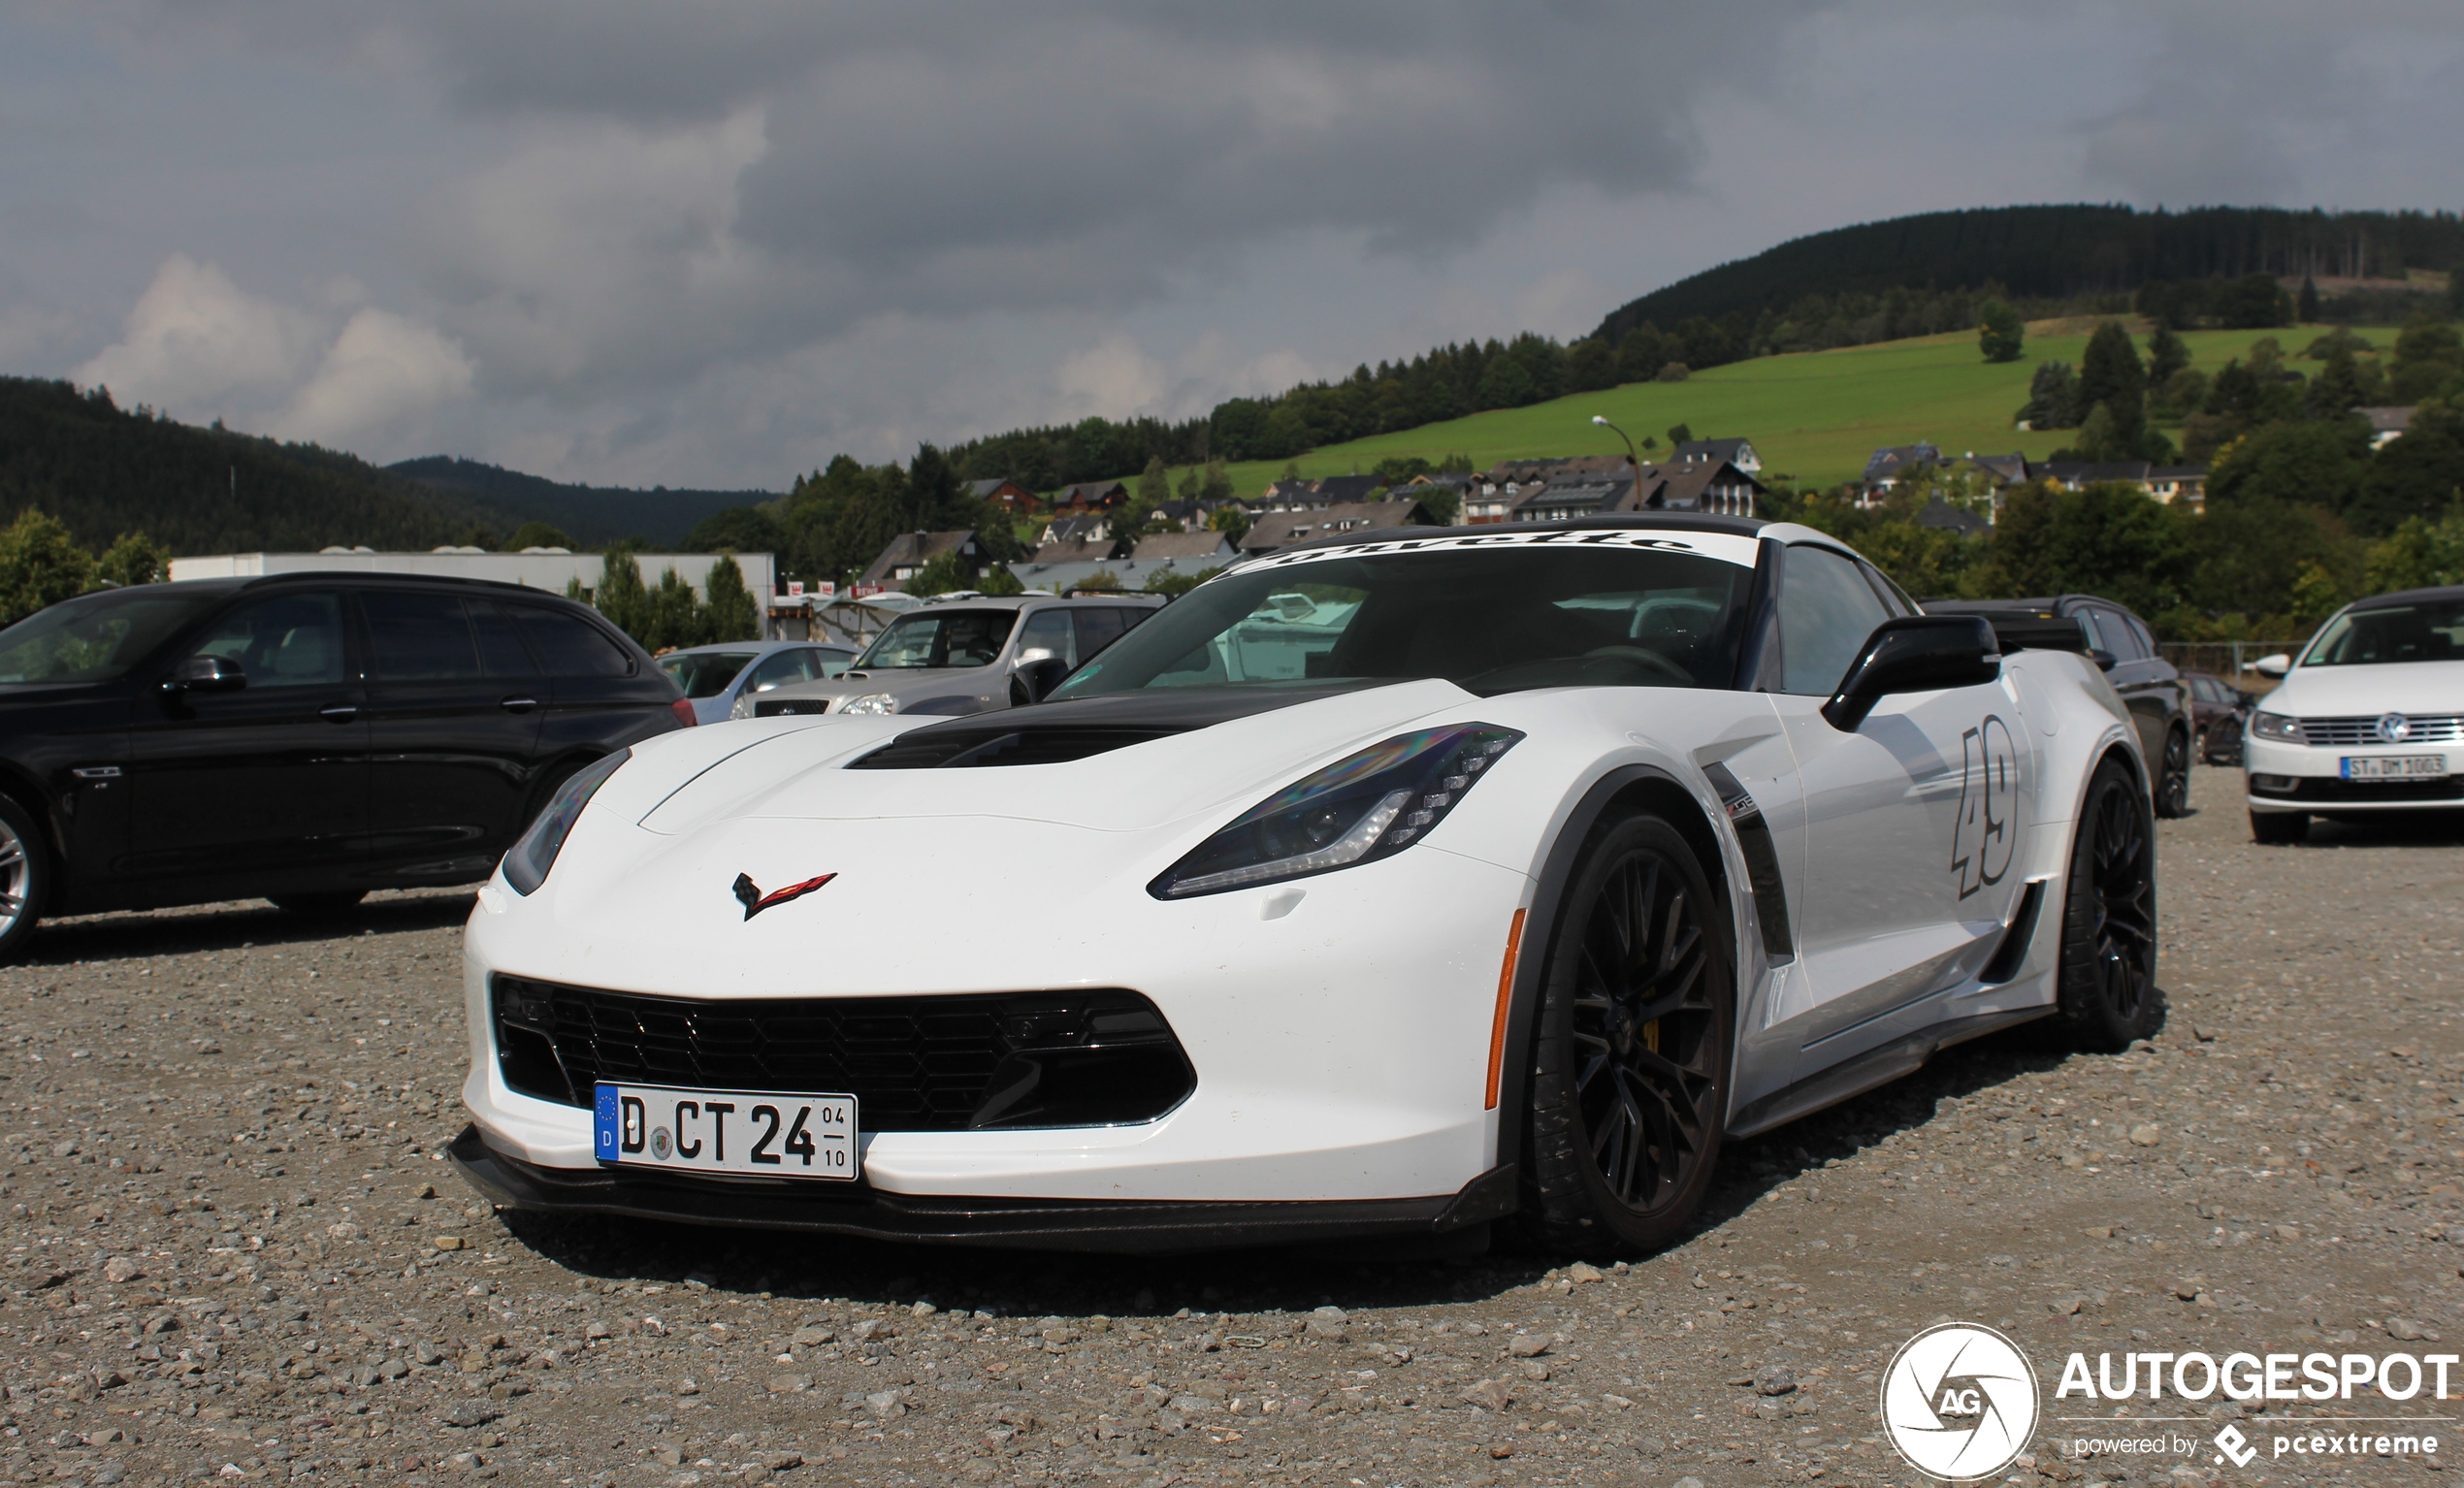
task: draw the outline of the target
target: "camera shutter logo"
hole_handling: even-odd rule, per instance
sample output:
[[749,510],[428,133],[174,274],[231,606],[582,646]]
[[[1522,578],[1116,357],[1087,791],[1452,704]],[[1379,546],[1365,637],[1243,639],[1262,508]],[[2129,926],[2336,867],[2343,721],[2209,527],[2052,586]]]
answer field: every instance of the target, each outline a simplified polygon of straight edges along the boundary
[[1994,1330],[1975,1324],[1946,1323],[1925,1330],[1903,1344],[1883,1375],[1881,1419],[1897,1450],[1920,1472],[1942,1480],[1981,1478],[1997,1473],[2025,1451],[2037,1424],[2039,1396],[2035,1372],[2014,1342]]

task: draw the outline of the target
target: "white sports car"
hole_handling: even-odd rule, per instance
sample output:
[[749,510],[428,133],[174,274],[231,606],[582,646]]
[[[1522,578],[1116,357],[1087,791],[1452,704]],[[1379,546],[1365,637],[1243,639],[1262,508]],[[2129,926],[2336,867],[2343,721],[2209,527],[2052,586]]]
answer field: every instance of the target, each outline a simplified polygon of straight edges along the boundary
[[1084,1248],[1162,1249],[1363,1236],[1458,1236],[1508,1218],[1540,1244],[1601,1253],[1665,1245],[1699,1208],[1724,1139],[1788,1122],[1916,1068],[1940,1047],[2045,1016],[2080,1045],[2116,1049],[2156,1027],[2155,870],[2148,773],[2126,707],[2076,649],[2011,649],[1982,617],[1925,617],[1876,569],[1819,531],[1729,518],[1649,515],[1535,528],[1412,529],[1343,537],[1245,562],[1194,590],[1074,672],[1046,701],[980,718],[834,717],[755,720],[665,734],[577,775],[482,891],[466,939],[472,1125],[452,1148],[468,1177],[499,1205],[904,1238]]
[[2464,586],[2395,593],[2360,600],[2329,619],[2298,660],[2283,654],[2259,660],[2255,668],[2285,680],[2258,703],[2249,722],[2245,755],[2247,801],[2253,839],[2267,845],[2303,841],[2313,813],[2356,820],[2380,814],[2464,810]]

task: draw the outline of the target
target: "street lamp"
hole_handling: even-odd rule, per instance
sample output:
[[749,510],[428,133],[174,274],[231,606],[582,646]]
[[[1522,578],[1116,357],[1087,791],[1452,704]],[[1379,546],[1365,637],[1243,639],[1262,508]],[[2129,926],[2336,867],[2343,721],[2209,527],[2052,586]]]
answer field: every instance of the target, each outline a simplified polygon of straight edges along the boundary
[[1634,473],[1634,482],[1636,509],[1639,510],[1642,506],[1642,489],[1639,457],[1633,440],[1625,432],[1601,415],[1594,415],[1591,421],[1594,425],[1608,429],[1628,444],[1630,464]]

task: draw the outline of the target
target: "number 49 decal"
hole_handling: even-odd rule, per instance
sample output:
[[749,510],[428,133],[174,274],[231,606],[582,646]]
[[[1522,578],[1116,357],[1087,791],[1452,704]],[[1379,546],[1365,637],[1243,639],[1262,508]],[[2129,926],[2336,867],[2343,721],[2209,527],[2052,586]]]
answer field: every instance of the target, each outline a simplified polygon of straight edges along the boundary
[[2001,881],[2009,868],[2015,845],[2014,822],[2018,788],[2016,750],[2007,725],[1996,716],[1988,715],[1979,726],[1962,733],[1963,773],[1950,865],[1959,882],[1959,897],[1963,899]]

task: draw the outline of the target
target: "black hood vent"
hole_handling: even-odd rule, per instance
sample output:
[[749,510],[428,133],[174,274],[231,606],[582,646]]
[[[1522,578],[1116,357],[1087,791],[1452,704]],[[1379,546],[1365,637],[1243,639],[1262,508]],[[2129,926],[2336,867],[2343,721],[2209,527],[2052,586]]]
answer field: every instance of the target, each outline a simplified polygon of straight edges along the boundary
[[1366,681],[1332,685],[1170,689],[1047,703],[957,719],[914,729],[844,766],[850,769],[914,769],[1058,763],[1069,761],[1381,684]]

